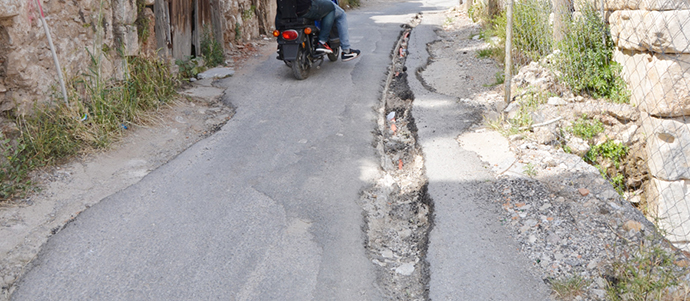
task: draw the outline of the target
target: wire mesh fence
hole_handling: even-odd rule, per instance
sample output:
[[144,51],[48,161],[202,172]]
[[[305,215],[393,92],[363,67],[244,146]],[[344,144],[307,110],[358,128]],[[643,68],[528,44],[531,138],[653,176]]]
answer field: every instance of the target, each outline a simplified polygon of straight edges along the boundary
[[[578,155],[606,179],[621,197],[632,203],[676,247],[690,252],[690,1],[681,0],[515,0],[512,6],[512,28],[508,27],[506,11],[511,4],[489,1],[474,1],[468,12],[473,19],[487,21],[485,34],[494,46],[490,54],[502,61],[508,53],[513,77],[507,85],[510,102],[503,130],[515,133],[528,128],[540,143],[555,145],[567,152]],[[507,31],[512,33],[511,52],[503,52]],[[558,162],[571,168],[575,168],[574,163]]]

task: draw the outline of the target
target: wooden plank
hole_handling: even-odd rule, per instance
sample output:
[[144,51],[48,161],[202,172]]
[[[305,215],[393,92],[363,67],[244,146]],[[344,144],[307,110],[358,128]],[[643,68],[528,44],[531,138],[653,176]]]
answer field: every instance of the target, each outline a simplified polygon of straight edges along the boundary
[[170,26],[170,21],[168,7],[168,2],[165,0],[155,0],[154,5],[155,25],[154,29],[156,41],[156,47],[158,51],[158,55],[163,58],[168,57],[172,54],[170,51],[172,47],[171,39]]
[[191,55],[192,39],[192,26],[191,22],[193,11],[193,4],[192,0],[171,0],[170,13],[172,40],[172,54],[174,58],[183,60],[187,57]]
[[223,17],[221,9],[220,0],[209,0],[209,4],[210,8],[209,9],[211,13],[211,25],[215,39],[225,48],[224,35],[223,28],[225,19]]
[[193,44],[199,56],[199,51],[204,34],[207,29],[212,33],[213,28],[212,24],[212,20],[211,7],[210,0],[194,0],[194,21],[195,23],[193,35]]

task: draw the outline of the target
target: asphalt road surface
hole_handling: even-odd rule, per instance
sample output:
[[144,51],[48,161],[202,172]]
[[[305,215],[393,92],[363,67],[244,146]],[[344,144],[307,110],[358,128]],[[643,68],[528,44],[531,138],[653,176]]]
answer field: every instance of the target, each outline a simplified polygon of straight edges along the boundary
[[[379,177],[379,158],[373,145],[376,113],[392,50],[404,24],[420,11],[433,12],[457,5],[457,1],[425,0],[417,2],[385,2],[348,12],[351,43],[362,52],[362,57],[349,62],[326,62],[306,80],[296,81],[288,68],[271,53],[263,55],[258,65],[229,79],[224,101],[237,107],[237,113],[219,132],[196,144],[137,183],[90,208],[49,240],[11,297],[17,300],[385,300],[376,286],[376,270],[365,254],[362,209],[358,203],[359,193]],[[472,199],[481,183],[490,180],[474,154],[459,149],[453,138],[479,119],[475,112],[458,106],[455,101],[429,92],[411,75],[420,139],[428,165],[429,192],[436,205],[435,226],[430,238],[429,259],[431,275],[429,296],[435,300],[544,300],[547,291],[526,270],[528,264],[517,255],[508,237],[489,224]],[[422,23],[413,33],[410,49],[409,71],[426,64],[425,44],[435,39],[434,28],[444,20],[436,18],[434,24]]]
[[225,100],[237,107],[237,113],[219,132],[195,145],[133,186],[111,196],[84,212],[73,222],[49,240],[30,270],[18,283],[13,300],[302,300],[382,300],[375,286],[374,267],[364,254],[362,209],[357,203],[359,192],[377,176],[379,162],[372,144],[375,114],[391,51],[400,32],[400,24],[408,22],[411,15],[421,10],[422,3],[391,3],[348,12],[352,46],[362,51],[362,57],[349,62],[326,62],[305,81],[296,81],[288,68],[271,53],[252,72],[233,77]]

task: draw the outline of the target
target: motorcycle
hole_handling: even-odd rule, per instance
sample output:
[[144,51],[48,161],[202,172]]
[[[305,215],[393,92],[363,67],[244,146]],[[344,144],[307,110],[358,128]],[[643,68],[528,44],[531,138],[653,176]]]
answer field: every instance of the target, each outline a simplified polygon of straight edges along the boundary
[[[295,11],[295,7],[294,0],[278,0],[278,12],[276,16],[276,30],[272,33],[277,39],[278,44],[277,51],[277,59],[283,61],[285,65],[291,68],[294,76],[299,80],[308,78],[311,68],[315,67],[319,68],[326,57],[333,62],[337,61],[340,54],[340,42],[336,26],[332,26],[328,44],[334,52],[329,54],[316,52],[316,48],[318,43],[318,35],[320,30],[319,21],[312,20],[298,17]],[[338,0],[332,0],[337,6]]]

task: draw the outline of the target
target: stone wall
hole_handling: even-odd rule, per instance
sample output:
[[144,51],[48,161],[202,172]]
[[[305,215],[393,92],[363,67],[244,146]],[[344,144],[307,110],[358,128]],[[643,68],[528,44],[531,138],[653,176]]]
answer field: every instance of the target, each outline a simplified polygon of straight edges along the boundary
[[623,66],[623,76],[631,91],[631,102],[643,113],[643,129],[648,140],[645,149],[650,180],[645,192],[649,209],[661,228],[668,234],[667,238],[683,249],[690,251],[690,176],[690,104],[690,0],[610,0],[605,2],[606,9],[613,11],[608,18],[613,39],[617,47],[613,59]]
[[[0,58],[3,62],[0,74],[0,111],[4,112],[18,107],[22,110],[30,109],[36,101],[47,101],[57,85],[57,75],[46,35],[42,25],[35,0],[3,0],[0,4]],[[98,49],[105,45],[113,49],[112,11],[108,1],[104,1],[101,17],[102,22],[99,22],[99,2],[95,0],[67,1],[51,0],[42,4],[47,24],[50,30],[58,57],[67,79],[84,71],[88,67],[90,60],[87,48],[93,50],[96,33],[102,33]],[[112,61],[106,59],[103,65],[104,74],[112,74]]]
[[[87,48],[93,53],[103,50],[101,70],[105,78],[122,76],[121,60],[116,49],[123,49],[126,56],[151,55],[161,48],[167,49],[168,45],[157,45],[154,31],[156,18],[153,13],[154,0],[146,0],[145,7],[142,12],[149,21],[149,38],[140,44],[136,24],[137,16],[137,0],[42,0],[42,6],[65,78],[69,79],[87,71],[92,62]],[[0,0],[0,113],[15,109],[20,113],[29,111],[35,103],[50,101],[52,92],[59,91],[56,71],[46,36],[38,13],[36,0]],[[227,49],[233,44],[257,38],[262,34],[271,32],[275,10],[275,0],[216,0],[222,14],[222,34],[223,46]]]

